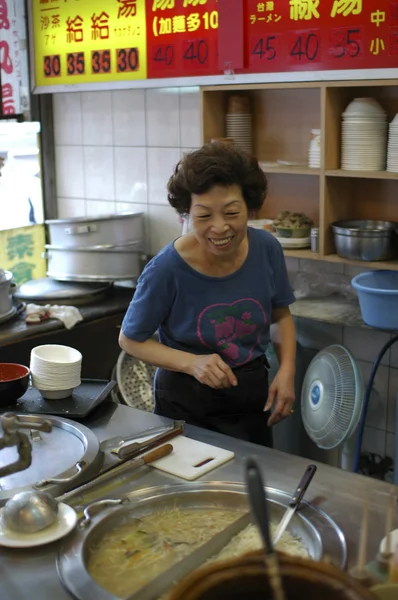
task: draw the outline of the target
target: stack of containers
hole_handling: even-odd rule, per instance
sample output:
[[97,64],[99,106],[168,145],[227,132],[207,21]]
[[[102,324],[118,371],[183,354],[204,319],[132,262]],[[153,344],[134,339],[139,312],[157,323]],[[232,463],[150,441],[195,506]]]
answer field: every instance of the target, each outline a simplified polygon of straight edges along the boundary
[[226,134],[228,138],[232,138],[235,144],[238,148],[247,152],[252,153],[253,148],[252,139],[252,117],[250,105],[250,99],[248,96],[240,95],[234,95],[229,97],[227,106],[226,123]]
[[387,153],[387,171],[398,173],[398,113],[390,124],[389,127],[388,150]]
[[311,137],[309,149],[308,160],[308,166],[311,168],[321,168],[321,133],[320,129],[311,129]]
[[146,242],[143,213],[136,212],[94,217],[90,219],[85,217],[63,220],[46,220],[50,241],[46,248],[48,263],[47,276],[60,281],[95,282],[109,282],[121,280],[135,280],[140,274],[142,265],[141,256],[146,253]]
[[81,377],[82,355],[78,350],[67,346],[59,345],[44,345],[33,348],[31,352],[30,363],[30,367],[33,385],[38,389],[43,397],[50,400],[61,399],[68,397],[72,394],[73,390],[81,384]]
[[374,98],[357,98],[350,103],[343,114],[342,129],[342,156],[341,169],[348,170],[379,171],[386,169],[387,115],[381,105]]

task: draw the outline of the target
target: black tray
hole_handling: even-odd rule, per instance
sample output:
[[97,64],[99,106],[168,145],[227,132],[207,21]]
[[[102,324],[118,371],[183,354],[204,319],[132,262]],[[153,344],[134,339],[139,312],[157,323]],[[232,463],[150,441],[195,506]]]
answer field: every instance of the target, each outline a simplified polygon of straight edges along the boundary
[[47,400],[43,398],[38,390],[33,387],[29,387],[26,393],[19,399],[17,403],[8,407],[1,407],[1,412],[14,412],[30,414],[46,414],[59,416],[63,416],[67,418],[84,418],[95,408],[105,400],[116,385],[116,381],[101,380],[95,379],[82,379],[80,386],[75,389],[70,397],[64,399],[54,400]]

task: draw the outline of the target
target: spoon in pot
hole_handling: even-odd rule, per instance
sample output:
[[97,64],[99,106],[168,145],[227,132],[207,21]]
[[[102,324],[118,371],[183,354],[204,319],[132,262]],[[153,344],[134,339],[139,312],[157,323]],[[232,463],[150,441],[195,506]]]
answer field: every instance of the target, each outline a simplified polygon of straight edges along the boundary
[[256,461],[252,458],[248,458],[245,465],[246,471],[246,481],[251,509],[254,518],[258,526],[263,541],[265,554],[265,564],[267,569],[274,600],[286,600],[286,596],[283,588],[281,574],[280,574],[278,557],[273,548],[270,532],[268,510],[266,494],[260,470]]

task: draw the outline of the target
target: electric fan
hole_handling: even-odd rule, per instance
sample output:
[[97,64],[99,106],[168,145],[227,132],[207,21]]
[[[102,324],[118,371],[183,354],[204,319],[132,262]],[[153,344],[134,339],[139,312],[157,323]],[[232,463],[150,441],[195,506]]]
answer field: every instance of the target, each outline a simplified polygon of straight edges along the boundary
[[301,408],[303,423],[307,434],[318,447],[329,450],[340,446],[340,467],[349,471],[354,471],[354,463],[356,439],[356,432],[361,416],[364,401],[362,377],[353,357],[347,349],[340,345],[331,345],[320,352],[314,357],[308,368],[304,379],[301,396]]

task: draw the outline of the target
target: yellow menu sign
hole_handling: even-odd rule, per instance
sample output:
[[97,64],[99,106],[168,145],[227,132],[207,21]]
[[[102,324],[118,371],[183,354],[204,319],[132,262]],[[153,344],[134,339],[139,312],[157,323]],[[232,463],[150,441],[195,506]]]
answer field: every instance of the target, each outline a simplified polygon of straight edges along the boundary
[[147,75],[146,40],[146,23],[145,0],[32,0],[32,17],[34,48],[35,80],[36,86],[42,86],[137,79],[145,79]]

